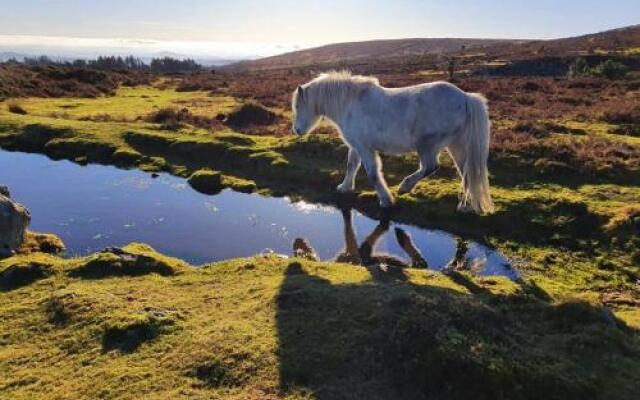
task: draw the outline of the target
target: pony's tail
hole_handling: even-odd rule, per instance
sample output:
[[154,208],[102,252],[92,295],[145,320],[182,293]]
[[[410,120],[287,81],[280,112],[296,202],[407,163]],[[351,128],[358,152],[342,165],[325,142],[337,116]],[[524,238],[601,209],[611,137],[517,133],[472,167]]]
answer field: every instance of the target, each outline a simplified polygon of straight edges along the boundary
[[465,209],[470,207],[478,214],[494,212],[494,205],[490,193],[487,164],[490,141],[490,122],[488,114],[487,100],[482,95],[469,92],[467,100],[467,123],[462,141],[465,153],[465,161],[461,171],[463,184],[460,204],[460,208]]

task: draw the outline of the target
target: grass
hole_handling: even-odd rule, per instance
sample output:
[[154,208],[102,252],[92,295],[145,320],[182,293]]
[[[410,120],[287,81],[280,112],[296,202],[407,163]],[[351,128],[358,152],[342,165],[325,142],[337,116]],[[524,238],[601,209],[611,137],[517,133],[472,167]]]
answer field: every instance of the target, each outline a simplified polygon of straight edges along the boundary
[[[635,398],[638,355],[640,257],[636,206],[640,197],[640,155],[638,138],[608,133],[619,124],[600,120],[599,102],[572,104],[557,99],[592,91],[614,100],[627,83],[603,87],[600,80],[553,84],[550,80],[510,79],[482,82],[493,101],[494,131],[490,172],[497,213],[480,217],[455,212],[459,183],[449,157],[440,157],[444,168],[409,194],[399,196],[393,219],[421,226],[443,229],[494,246],[517,263],[528,280],[515,284],[498,279],[474,279],[467,276],[445,276],[414,270],[388,275],[344,265],[263,258],[232,260],[194,271],[178,260],[165,258],[141,244],[125,249],[139,256],[130,261],[108,252],[73,260],[26,252],[0,263],[0,270],[28,278],[16,285],[8,284],[0,314],[4,349],[0,349],[0,388],[20,399],[48,392],[64,398],[79,390],[88,397],[306,398],[469,398],[535,398],[553,392],[560,398]],[[113,98],[20,99],[28,114],[19,115],[0,107],[0,147],[37,152],[82,163],[97,162],[150,171],[164,170],[185,178],[205,192],[226,188],[331,204],[341,203],[332,190],[341,181],[347,150],[332,133],[302,137],[238,133],[223,125],[213,130],[193,127],[194,116],[209,118],[234,112],[246,98],[264,103],[280,115],[287,116],[284,86],[294,84],[299,75],[249,91],[251,84],[259,85],[259,74],[244,81],[217,73],[214,81],[183,82],[175,91],[171,80],[149,87],[119,88]],[[384,157],[385,173],[394,193],[401,179],[417,167],[416,156]],[[360,175],[355,205],[373,218],[380,213],[374,193]],[[170,128],[150,117],[162,109],[189,110],[189,118]],[[526,94],[527,104],[511,110],[513,88]],[[468,89],[485,91],[472,79],[464,82]],[[36,340],[24,345],[25,332],[36,332]],[[632,101],[635,91],[623,103],[607,100],[612,108]],[[32,251],[44,248],[32,240]],[[232,79],[224,87],[216,80]]]
[[[613,239],[604,227],[624,207],[640,198],[640,175],[635,157],[639,154],[635,143],[601,138],[601,134],[581,124],[582,135],[555,133],[562,125],[550,121],[541,126],[554,128],[540,139],[528,133],[513,133],[508,122],[497,123],[490,167],[497,214],[481,218],[455,213],[458,184],[450,159],[442,157],[444,168],[430,180],[421,182],[413,192],[399,197],[395,217],[399,221],[445,229],[494,245],[509,256],[526,259],[525,268],[574,292],[633,291],[640,273],[633,261],[638,252],[633,245],[633,235]],[[49,110],[61,102],[79,101],[66,99],[26,99],[30,115],[0,114],[0,145],[6,148],[43,152],[55,158],[67,158],[81,163],[100,162],[153,171],[164,170],[195,181],[203,171],[211,170],[216,179],[216,190],[228,186],[245,191],[258,191],[264,194],[289,196],[327,203],[335,203],[333,188],[340,182],[346,150],[337,138],[327,135],[314,135],[302,138],[238,134],[226,128],[213,132],[188,126],[172,130],[163,129],[161,124],[145,122],[83,121],[78,118],[100,109],[118,108],[128,120],[136,112],[144,115],[150,109],[178,101],[197,103],[203,94],[199,92],[179,92],[151,87],[121,88],[117,97],[89,100],[75,108],[68,119],[47,117]],[[394,191],[402,178],[414,169],[417,162],[414,156],[385,158],[385,172]],[[359,209],[373,216],[378,212],[375,197],[361,175],[357,186],[365,189],[356,200]],[[592,262],[597,256],[615,259],[615,267],[604,273]],[[213,114],[225,111],[230,101],[223,97],[206,104],[225,104],[220,108],[208,109]],[[578,129],[576,125],[566,123],[567,129]],[[547,262],[555,257],[563,262]],[[147,97],[155,100],[147,106]],[[116,106],[123,102],[131,107]]]
[[143,118],[155,111],[166,107],[182,108],[187,107],[195,116],[213,116],[231,111],[239,103],[232,98],[221,96],[210,96],[205,92],[178,92],[174,90],[165,90],[152,86],[142,86],[138,87],[119,87],[114,96],[100,97],[96,99],[70,98],[56,98],[52,99],[36,98],[27,98],[22,101],[22,106],[29,110],[34,110],[33,115],[44,117],[50,117],[65,120],[98,119],[102,116],[109,115],[107,120],[118,121],[135,121],[139,118]]
[[[182,262],[162,256],[146,246],[135,244],[123,248],[126,253],[142,255],[151,263],[163,264],[179,273],[159,274],[151,270],[136,276],[123,276],[119,261],[99,254],[77,259],[64,259],[40,253],[22,254],[0,262],[0,274],[16,266],[37,265],[49,272],[25,285],[5,290],[0,308],[0,391],[11,398],[119,398],[324,399],[469,398],[539,398],[543,393],[550,398],[576,398],[631,399],[639,394],[635,379],[640,371],[638,333],[594,302],[568,300],[532,280],[515,283],[503,278],[474,278],[462,274],[446,275],[417,270],[389,272],[350,265],[265,257],[232,260],[190,269]],[[103,269],[119,273],[88,276],[81,272],[102,256]]]

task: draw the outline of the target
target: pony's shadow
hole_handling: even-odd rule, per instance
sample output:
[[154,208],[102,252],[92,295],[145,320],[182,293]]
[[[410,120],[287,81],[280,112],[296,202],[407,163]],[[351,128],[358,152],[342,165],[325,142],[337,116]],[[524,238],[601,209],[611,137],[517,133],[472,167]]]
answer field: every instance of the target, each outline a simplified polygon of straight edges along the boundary
[[[546,350],[542,358],[533,342],[543,340],[553,344],[554,337],[574,331],[596,329],[605,338],[615,330],[626,331],[623,323],[606,315],[603,308],[584,303],[577,303],[564,307],[559,307],[523,290],[511,295],[497,294],[457,271],[449,275],[452,285],[415,284],[402,273],[403,280],[378,275],[369,267],[371,279],[360,282],[335,283],[329,272],[320,267],[293,260],[285,268],[283,280],[276,298],[276,322],[281,396],[327,399],[401,399],[462,398],[491,399],[502,393],[505,398],[541,398],[547,391],[563,394],[557,398],[590,398],[592,388],[579,383],[568,385],[562,375],[581,367],[580,355],[567,359],[567,354]],[[534,378],[527,375],[505,376],[504,385],[496,384],[501,379],[487,380],[484,365],[465,362],[467,355],[463,352],[453,355],[442,350],[453,331],[461,341],[480,338],[499,353],[495,355],[507,365],[531,362],[542,363]],[[530,337],[530,332],[545,332],[542,336]],[[456,284],[466,288],[468,293],[455,288]],[[567,370],[558,372],[557,365]]]
[[[351,264],[365,267],[370,279],[338,283],[323,266],[292,260],[286,267],[276,300],[280,395],[324,400],[343,399],[447,399],[540,398],[555,392],[559,398],[591,398],[597,389],[578,379],[569,383],[562,377],[582,367],[584,354],[557,353],[553,348],[556,339],[579,331],[598,332],[603,342],[614,333],[620,338],[635,336],[628,327],[604,308],[584,302],[554,304],[550,295],[534,283],[521,279],[513,281],[518,287],[515,292],[507,294],[491,290],[491,280],[476,280],[467,275],[469,243],[461,239],[437,286],[419,282],[408,274],[408,268],[430,268],[427,262],[406,232],[396,227],[395,238],[407,256],[407,260],[377,251],[376,244],[391,228],[390,213],[381,213],[379,223],[359,242],[354,227],[352,208],[343,206],[341,212],[344,223],[344,248],[334,258],[346,268]],[[478,338],[481,346],[488,346],[509,373],[487,380],[487,365],[468,361],[469,348],[448,352],[449,339],[470,344]],[[520,367],[529,363],[537,366],[534,371]],[[611,370],[607,379],[613,378],[617,372]],[[311,245],[305,242],[308,251],[313,251]]]

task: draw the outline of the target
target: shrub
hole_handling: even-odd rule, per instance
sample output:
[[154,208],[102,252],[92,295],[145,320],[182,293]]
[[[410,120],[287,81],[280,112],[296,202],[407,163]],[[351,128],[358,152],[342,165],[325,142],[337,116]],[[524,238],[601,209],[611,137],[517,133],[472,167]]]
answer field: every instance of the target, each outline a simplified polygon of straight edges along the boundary
[[229,115],[226,121],[227,125],[237,129],[247,128],[248,127],[258,125],[269,125],[275,123],[279,117],[275,113],[260,105],[255,103],[245,103]]
[[576,77],[580,76],[587,75],[589,71],[589,67],[588,64],[585,59],[580,57],[581,58],[578,58],[570,65],[569,70],[569,76],[572,77]]
[[619,62],[612,60],[608,60],[590,69],[590,73],[595,76],[603,77],[612,80],[622,79],[625,78],[629,71],[629,68],[625,65]]
[[569,66],[569,77],[573,78],[583,76],[589,75],[597,77],[602,77],[611,80],[616,80],[625,78],[629,72],[629,68],[623,63],[610,59],[603,62],[593,67],[589,67],[587,61],[583,58],[578,58]]

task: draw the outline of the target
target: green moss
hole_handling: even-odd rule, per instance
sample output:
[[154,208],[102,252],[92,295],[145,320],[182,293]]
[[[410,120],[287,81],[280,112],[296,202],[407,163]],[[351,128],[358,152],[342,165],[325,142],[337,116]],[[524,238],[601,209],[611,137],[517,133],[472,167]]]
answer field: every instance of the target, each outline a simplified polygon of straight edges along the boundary
[[51,234],[36,233],[31,231],[27,231],[24,241],[20,248],[17,252],[20,254],[29,254],[38,252],[52,254],[61,254],[65,252],[66,248],[62,240],[58,236]]
[[236,191],[246,193],[251,193],[255,191],[257,187],[254,181],[231,176],[227,176],[225,175],[222,179],[222,184],[226,187],[230,188]]
[[78,266],[70,271],[71,276],[90,279],[111,277],[116,276],[139,276],[153,273],[165,276],[169,276],[182,272],[187,265],[182,261],[161,255],[148,246],[139,244],[133,244],[121,249],[109,249],[91,256],[80,261]]
[[[640,371],[640,345],[637,328],[629,327],[595,303],[568,296],[543,280],[515,282],[499,277],[476,278],[461,274],[447,276],[429,271],[409,269],[394,273],[343,264],[261,257],[225,261],[167,276],[149,275],[103,279],[78,279],[69,272],[97,256],[72,261],[36,253],[0,261],[4,265],[39,261],[54,273],[31,285],[5,292],[0,308],[0,369],[6,373],[0,378],[4,394],[13,398],[65,397],[69,393],[86,398],[215,398],[228,399],[273,397],[286,399],[365,398],[493,398],[632,399],[638,397],[637,376]],[[146,245],[136,244],[125,247],[126,251],[163,258]]]
[[13,290],[30,284],[38,280],[44,279],[52,274],[50,267],[47,264],[35,262],[30,262],[26,263],[19,263],[11,265],[0,272],[0,288],[4,291]]

